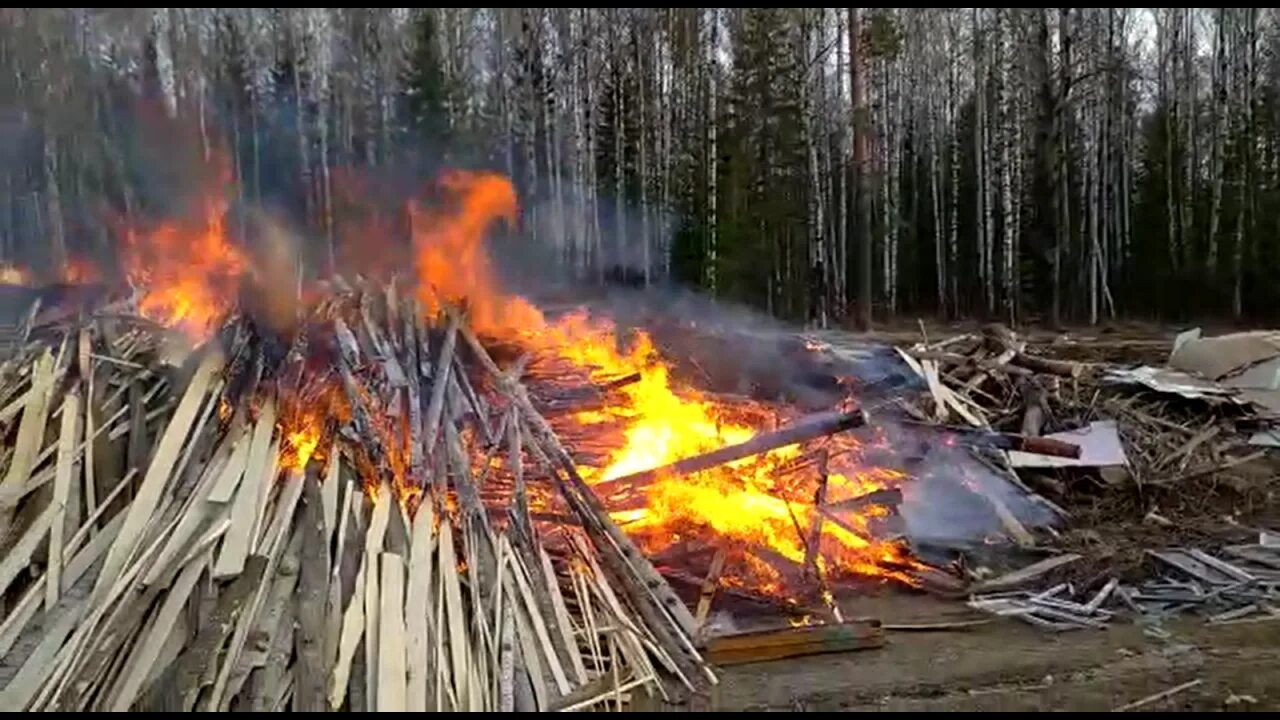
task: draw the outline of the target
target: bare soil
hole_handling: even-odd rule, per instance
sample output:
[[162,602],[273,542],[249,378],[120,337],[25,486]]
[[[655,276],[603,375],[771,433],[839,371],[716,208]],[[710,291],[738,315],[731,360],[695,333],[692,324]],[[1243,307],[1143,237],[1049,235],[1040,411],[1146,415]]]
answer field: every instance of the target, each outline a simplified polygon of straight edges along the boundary
[[[1274,710],[1280,708],[1280,620],[1211,626],[1191,618],[1171,620],[1161,626],[1167,637],[1133,624],[1117,623],[1108,629],[1050,633],[1011,619],[994,619],[988,624],[958,631],[887,631],[883,648],[840,654],[830,654],[722,668],[719,684],[705,700],[706,709],[730,711],[1009,710],[1110,710],[1197,679],[1201,684],[1145,706],[1142,710]],[[842,603],[847,614],[879,617],[887,626],[981,617],[959,603],[895,591]]]

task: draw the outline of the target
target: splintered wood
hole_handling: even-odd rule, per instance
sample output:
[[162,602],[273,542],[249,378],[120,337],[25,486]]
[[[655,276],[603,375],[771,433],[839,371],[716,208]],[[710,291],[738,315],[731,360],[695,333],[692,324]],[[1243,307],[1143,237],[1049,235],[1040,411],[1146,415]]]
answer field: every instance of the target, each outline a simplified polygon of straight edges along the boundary
[[[0,704],[6,710],[125,711],[474,711],[623,710],[638,695],[674,702],[716,681],[695,646],[691,614],[578,478],[570,457],[519,382],[519,366],[499,368],[458,312],[430,319],[393,287],[352,288],[342,282],[331,296],[306,312],[291,337],[280,336],[240,314],[175,364],[169,331],[120,314],[89,318],[76,325],[38,328],[27,345],[0,366],[0,426],[8,439],[0,465]],[[563,397],[556,409],[583,407],[591,398]]]

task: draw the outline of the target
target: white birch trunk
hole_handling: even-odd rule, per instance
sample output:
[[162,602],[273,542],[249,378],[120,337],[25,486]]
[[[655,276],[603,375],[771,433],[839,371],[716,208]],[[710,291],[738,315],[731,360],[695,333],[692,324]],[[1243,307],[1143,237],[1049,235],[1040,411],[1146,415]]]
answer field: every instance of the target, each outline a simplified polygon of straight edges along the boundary
[[1014,208],[1010,146],[1016,142],[1016,130],[1012,127],[1013,121],[1010,105],[1009,76],[1010,50],[1010,33],[1008,13],[1009,9],[1001,11],[998,21],[999,34],[999,110],[998,114],[1002,138],[1000,144],[1002,219],[1001,280],[1006,316],[1010,324],[1014,323],[1015,293],[1013,282],[1013,268]]

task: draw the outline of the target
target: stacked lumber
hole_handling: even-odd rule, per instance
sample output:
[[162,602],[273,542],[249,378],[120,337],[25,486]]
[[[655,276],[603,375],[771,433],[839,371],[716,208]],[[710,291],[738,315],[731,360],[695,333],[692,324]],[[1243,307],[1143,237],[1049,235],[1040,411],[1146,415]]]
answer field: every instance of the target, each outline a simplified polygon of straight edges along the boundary
[[398,288],[337,281],[320,302],[299,312],[296,326],[273,329],[243,313],[229,317],[216,337],[182,357],[166,329],[118,313],[44,329],[0,366],[0,421],[8,438],[0,479],[0,706],[15,710],[345,710],[403,711],[620,710],[639,694],[673,701],[716,680],[692,642],[693,619],[665,581],[613,522],[576,472],[574,462],[519,380],[519,368],[500,368],[458,310],[430,317]]

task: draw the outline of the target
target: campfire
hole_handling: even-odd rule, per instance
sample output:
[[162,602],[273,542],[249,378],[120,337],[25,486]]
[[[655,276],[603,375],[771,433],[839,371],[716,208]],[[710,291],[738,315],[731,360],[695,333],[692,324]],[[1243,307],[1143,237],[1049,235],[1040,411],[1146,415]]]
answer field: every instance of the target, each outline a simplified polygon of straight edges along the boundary
[[[249,253],[228,236],[219,202],[203,203],[204,214],[128,231],[121,260],[126,282],[113,301],[75,318],[34,323],[29,340],[3,365],[1,418],[13,439],[0,489],[0,524],[10,540],[0,579],[7,610],[0,631],[0,653],[17,671],[5,684],[6,707],[30,709],[476,710],[621,708],[636,692],[669,699],[716,681],[700,651],[711,597],[718,588],[759,602],[834,605],[832,589],[843,584],[916,583],[929,568],[912,555],[896,521],[905,473],[882,461],[888,440],[864,429],[864,411],[849,399],[810,415],[783,402],[713,394],[680,377],[676,364],[645,331],[624,332],[582,310],[553,318],[501,287],[481,241],[492,224],[515,218],[516,195],[500,176],[455,172],[442,178],[440,204],[410,208],[414,256],[412,277],[331,277],[298,290],[274,252]],[[673,586],[701,593],[695,614]]]

